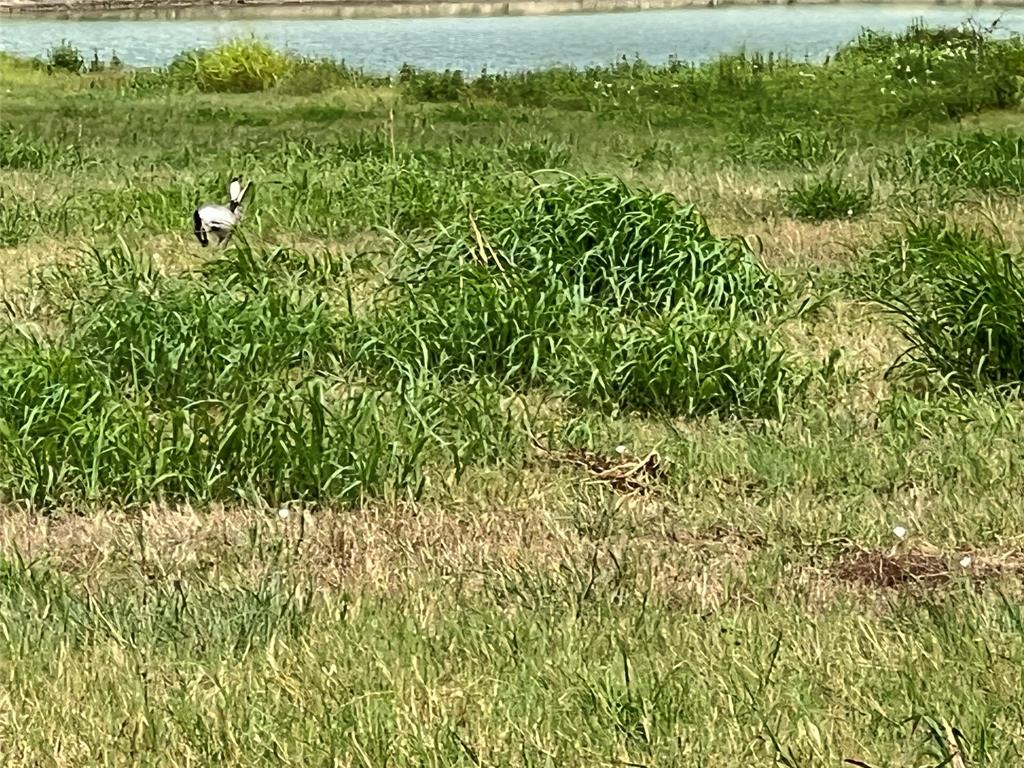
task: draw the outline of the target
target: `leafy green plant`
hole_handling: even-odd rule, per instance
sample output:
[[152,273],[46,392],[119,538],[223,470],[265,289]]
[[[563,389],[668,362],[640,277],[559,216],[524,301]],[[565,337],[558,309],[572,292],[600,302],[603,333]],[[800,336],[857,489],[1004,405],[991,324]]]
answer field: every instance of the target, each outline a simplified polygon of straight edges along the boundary
[[0,188],[0,247],[12,247],[26,241],[37,228],[36,223],[27,206],[19,200],[7,201],[4,191]]
[[68,42],[63,40],[60,44],[56,46],[48,52],[48,62],[51,69],[77,74],[83,71],[85,67],[85,61],[78,49]]
[[807,378],[797,372],[780,339],[771,330],[742,316],[734,317],[690,308],[665,312],[648,318],[594,324],[580,333],[581,341],[573,346],[568,368],[575,385],[570,394],[583,405],[599,406],[610,403],[621,410],[649,413],[699,415],[710,413],[778,416],[787,402],[796,399]]
[[857,294],[860,298],[873,298],[883,291],[900,290],[903,285],[919,280],[921,270],[926,269],[929,264],[941,263],[950,253],[985,252],[993,249],[993,242],[986,234],[978,230],[961,227],[954,223],[937,219],[926,218],[909,223],[900,230],[885,235],[877,246],[866,254],[862,265],[856,276]]
[[89,359],[104,361],[102,368],[117,385],[160,404],[214,397],[245,398],[253,387],[268,386],[275,377],[285,377],[294,369],[316,370],[334,351],[335,326],[322,294],[301,288],[297,281],[285,282],[263,279],[243,282],[230,278],[214,282],[164,276],[149,263],[124,248],[106,252],[93,251],[84,264],[50,275],[51,284],[76,287],[60,303],[69,321],[66,343]]
[[354,336],[348,319],[332,311],[325,292],[308,278],[317,273],[324,283],[334,275],[308,260],[315,272],[295,275],[270,260],[283,255],[299,265],[303,260],[290,252],[253,253],[243,241],[234,256],[223,255],[202,272],[166,276],[152,260],[123,244],[111,249],[93,249],[75,264],[48,269],[40,275],[41,294],[36,314],[53,315],[55,334],[4,334],[0,347],[0,498],[50,506],[64,500],[225,499],[304,499],[348,503],[385,494],[418,493],[430,466],[453,466],[458,474],[474,462],[511,461],[522,448],[523,430],[502,397],[507,393],[495,382],[464,375],[456,387],[441,388],[435,376],[399,375],[383,392],[371,388],[339,364]]
[[348,86],[365,85],[385,86],[391,81],[386,77],[374,77],[348,67],[344,64],[328,59],[318,59],[303,57],[293,57],[290,69],[280,80],[277,86],[282,92],[294,95],[310,95]]
[[418,101],[433,102],[446,102],[457,101],[463,97],[470,91],[462,72],[458,70],[449,70],[439,73],[423,70],[418,70],[406,64],[401,67],[398,78],[398,82],[409,96]]
[[[593,301],[631,311],[658,311],[698,303],[706,307],[722,307],[735,303],[745,311],[771,310],[772,299],[778,299],[778,288],[769,273],[761,267],[742,239],[715,237],[703,216],[692,206],[680,204],[674,197],[632,187],[618,179],[596,175],[579,177],[562,173],[553,180],[534,184],[523,200],[514,200],[478,214],[479,221],[458,234],[469,249],[492,248],[506,260],[529,270],[556,275],[577,294]],[[474,226],[485,239],[478,241]]]
[[325,381],[311,380],[286,390],[267,382],[249,397],[187,401],[165,410],[153,410],[144,400],[120,391],[99,366],[61,347],[6,345],[0,351],[0,442],[3,446],[1,497],[51,506],[65,499],[222,499],[254,497],[273,501],[294,498],[331,499],[342,502],[382,493],[389,482],[417,484],[411,475],[421,462],[422,441],[415,438],[399,452],[393,439],[385,436],[384,414],[397,412],[380,405],[373,395],[365,393],[328,402]]

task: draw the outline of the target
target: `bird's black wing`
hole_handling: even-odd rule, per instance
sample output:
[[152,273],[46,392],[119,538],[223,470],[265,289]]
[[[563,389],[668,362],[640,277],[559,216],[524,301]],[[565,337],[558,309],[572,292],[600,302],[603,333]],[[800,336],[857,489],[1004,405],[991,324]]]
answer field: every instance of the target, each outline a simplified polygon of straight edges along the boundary
[[205,248],[208,244],[208,238],[204,228],[203,221],[197,208],[193,214],[194,233],[200,244]]

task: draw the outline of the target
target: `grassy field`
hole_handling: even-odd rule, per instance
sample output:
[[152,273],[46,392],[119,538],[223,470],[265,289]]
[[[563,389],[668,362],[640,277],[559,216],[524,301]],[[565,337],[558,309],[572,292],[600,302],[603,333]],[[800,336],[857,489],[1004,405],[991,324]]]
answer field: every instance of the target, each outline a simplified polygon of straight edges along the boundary
[[[472,78],[406,70],[391,80],[275,52],[249,40],[182,56],[162,72],[131,72],[58,46],[44,63],[0,58],[0,551],[0,756],[5,766],[181,765],[494,766],[1012,766],[1024,759],[1024,413],[1019,396],[1024,367],[1024,43],[972,31],[912,29],[897,37],[866,34],[821,65],[735,55],[702,67],[623,62],[600,69]],[[225,249],[201,249],[191,233],[191,209],[201,201],[225,202],[227,179],[240,172],[256,183],[239,232]]]

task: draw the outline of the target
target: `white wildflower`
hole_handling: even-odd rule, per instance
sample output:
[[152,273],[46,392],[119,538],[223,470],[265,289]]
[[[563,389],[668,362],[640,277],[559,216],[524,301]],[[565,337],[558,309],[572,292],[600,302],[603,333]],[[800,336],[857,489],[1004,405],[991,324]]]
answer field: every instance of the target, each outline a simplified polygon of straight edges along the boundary
[[962,568],[969,568],[972,564],[972,559],[969,555],[965,555],[960,561],[959,563]]
[[894,536],[898,539],[902,540],[906,538],[907,534],[907,529],[902,526],[898,525],[892,528],[892,532]]
[[289,517],[290,513],[287,507],[281,507],[277,512],[278,519],[285,520]]

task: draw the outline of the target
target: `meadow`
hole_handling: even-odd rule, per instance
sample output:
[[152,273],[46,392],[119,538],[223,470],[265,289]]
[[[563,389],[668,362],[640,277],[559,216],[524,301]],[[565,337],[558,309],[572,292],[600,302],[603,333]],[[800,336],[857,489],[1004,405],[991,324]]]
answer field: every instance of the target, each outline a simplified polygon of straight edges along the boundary
[[[1024,759],[1024,282],[1024,41],[971,27],[862,35],[821,63],[735,54],[702,66],[632,62],[510,75],[414,71],[381,77],[243,40],[181,55],[164,70],[134,71],[59,43],[42,61],[0,56],[0,754],[4,765],[669,766],[1012,766]],[[224,249],[198,247],[190,212],[201,201],[225,202],[228,179],[239,172],[256,184],[237,235]]]

